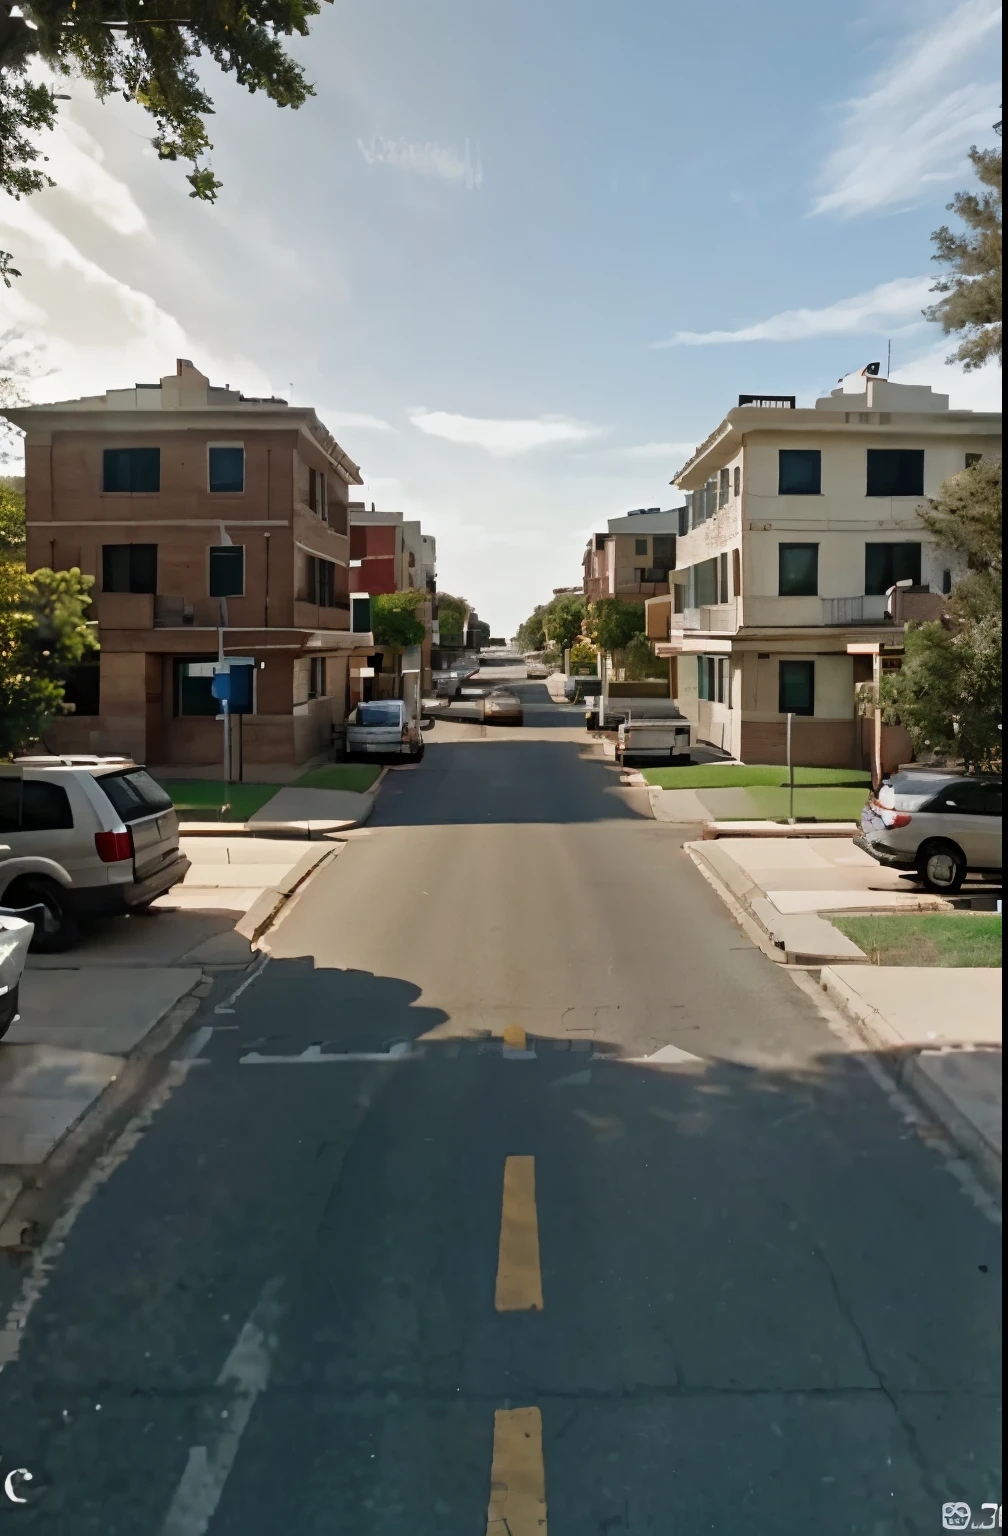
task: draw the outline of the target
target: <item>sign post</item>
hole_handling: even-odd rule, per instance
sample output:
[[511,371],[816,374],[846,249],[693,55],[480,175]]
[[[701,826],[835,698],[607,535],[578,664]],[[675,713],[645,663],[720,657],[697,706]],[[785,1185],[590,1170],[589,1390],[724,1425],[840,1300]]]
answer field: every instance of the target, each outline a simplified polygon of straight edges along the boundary
[[229,786],[231,775],[231,715],[230,711],[231,693],[231,678],[229,670],[219,670],[214,675],[211,685],[212,696],[218,701],[223,722],[224,796],[224,802],[221,809],[221,819],[229,807]]
[[794,812],[794,769],[792,759],[792,723],[793,715],[789,712],[787,716],[786,738],[787,744],[787,761],[789,780],[789,824],[793,825],[795,821]]

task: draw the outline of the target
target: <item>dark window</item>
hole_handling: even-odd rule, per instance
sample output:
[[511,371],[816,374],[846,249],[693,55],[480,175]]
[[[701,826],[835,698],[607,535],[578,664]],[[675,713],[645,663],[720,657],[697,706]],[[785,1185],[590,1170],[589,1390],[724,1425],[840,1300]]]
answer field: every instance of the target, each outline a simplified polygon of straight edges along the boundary
[[821,450],[779,450],[779,474],[778,495],[817,495],[821,493]]
[[174,716],[179,717],[216,717],[219,712],[219,705],[212,693],[212,672],[214,657],[189,660],[176,659],[174,663]]
[[701,700],[716,701],[716,659],[712,657],[698,656],[698,696]]
[[942,580],[941,589],[943,595],[949,595],[952,590],[952,574],[950,569],[944,569],[942,575]]
[[17,831],[19,826],[21,783],[21,777],[0,776],[0,834]]
[[100,668],[97,659],[92,662],[86,662],[68,667],[63,671],[61,678],[64,688],[64,705],[71,705],[76,715],[97,716],[100,712]]
[[688,533],[690,524],[690,511],[689,502],[678,509],[678,530],[679,536],[684,536]]
[[868,449],[867,454],[867,472],[866,495],[871,496],[921,496],[924,490],[924,449]]
[[318,601],[321,606],[332,608],[336,603],[335,580],[336,568],[334,562],[320,559],[317,567]]
[[57,784],[38,780],[25,779],[22,788],[20,831],[29,832],[72,829],[74,824],[69,800],[65,790]]
[[819,545],[814,543],[780,543],[779,548],[779,596],[818,596],[818,561]]
[[143,769],[132,769],[124,772],[104,775],[96,780],[125,825],[150,816],[161,814],[172,809],[172,800],[157,782]]
[[402,710],[399,702],[377,702],[360,704],[357,709],[357,723],[366,726],[394,726],[399,724],[402,718]]
[[244,594],[244,546],[211,546],[209,553],[209,596],[218,598],[239,597]]
[[868,543],[865,547],[865,595],[884,595],[897,581],[908,580],[915,586],[919,586],[921,581],[921,544],[917,542],[900,542],[896,543]]
[[325,658],[319,657],[310,658],[309,668],[308,699],[314,699],[322,697],[326,694],[326,665]]
[[730,492],[730,470],[726,467],[719,470],[718,489],[718,510],[727,505]]
[[120,544],[102,546],[102,590],[108,592],[154,594],[157,589],[157,556],[158,546],[154,544]]
[[726,658],[721,657],[717,661],[717,700],[720,704],[726,702],[726,696],[727,688],[726,684],[728,663]]
[[222,492],[239,493],[244,491],[244,450],[242,446],[210,446],[208,452],[208,484],[210,492]]
[[980,815],[1000,817],[1002,813],[1002,790],[1000,784],[984,784],[973,781],[964,781],[948,786],[938,798],[931,809],[963,815]]
[[155,447],[137,448],[105,449],[103,453],[103,492],[158,493],[160,488],[160,449]]
[[728,557],[727,552],[722,552],[719,557],[719,600],[722,604],[728,601]]
[[667,571],[675,568],[675,534],[655,535],[652,540],[652,563],[654,567],[663,568]]
[[326,519],[328,503],[327,492],[328,487],[326,475],[322,472],[309,467],[309,508],[321,518]]
[[734,485],[733,489],[735,498],[739,497],[741,492],[741,468],[737,464],[734,468]]
[[648,544],[646,538],[636,538],[634,552],[636,556],[642,556],[646,557],[648,553]]
[[352,594],[351,599],[351,632],[358,633],[369,633],[371,628],[370,607],[370,598],[362,594]]
[[789,661],[779,662],[779,713],[809,716],[814,715],[814,661]]
[[981,462],[983,457],[982,453],[969,452],[965,454],[965,467],[968,468],[977,463]]

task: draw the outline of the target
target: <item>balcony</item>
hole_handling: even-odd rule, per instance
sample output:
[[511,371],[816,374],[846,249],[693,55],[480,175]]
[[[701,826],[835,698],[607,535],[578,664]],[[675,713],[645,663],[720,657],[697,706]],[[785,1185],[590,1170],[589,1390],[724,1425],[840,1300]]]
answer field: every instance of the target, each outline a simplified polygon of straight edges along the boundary
[[683,631],[694,631],[735,634],[738,628],[736,601],[725,603],[686,608],[681,616],[676,614],[676,619],[681,618]]
[[153,627],[156,598],[151,594],[102,591],[96,599],[97,616],[100,628],[109,631],[136,630],[147,630]]
[[886,596],[860,596],[825,598],[821,599],[822,625],[836,627],[848,625],[880,623],[886,620]]

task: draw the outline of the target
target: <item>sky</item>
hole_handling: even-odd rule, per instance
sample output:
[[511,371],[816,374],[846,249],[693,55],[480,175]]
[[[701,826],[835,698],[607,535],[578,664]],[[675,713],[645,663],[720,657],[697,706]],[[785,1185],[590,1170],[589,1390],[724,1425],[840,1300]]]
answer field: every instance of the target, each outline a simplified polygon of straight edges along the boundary
[[214,206],[191,200],[183,166],[157,162],[146,113],[118,98],[101,106],[86,85],[71,80],[57,131],[44,136],[55,186],[26,200],[0,199],[0,242],[24,273],[10,292],[0,287],[0,326],[33,356],[32,399],[68,398],[156,379],[186,356],[218,383],[311,406],[364,473],[366,500],[419,519],[437,539],[439,588],[467,597],[496,634],[508,635],[553,588],[580,582],[583,544],[609,518],[638,507],[680,504],[670,478],[743,392],[793,393],[807,405],[848,372],[892,352],[892,377],[940,387],[956,406],[1000,410],[1000,369],[967,375],[944,362],[953,345],[920,315],[935,276],[929,239],[954,191],[970,185],[969,144],[991,145],[1000,114],[1000,7],[988,0],[855,0],[840,9],[791,0],[686,5],[680,0],[511,0],[504,6],[453,0],[335,0],[292,45],[317,93],[296,113],[246,93],[208,64],[201,72],[214,101],[212,166],[224,186]]

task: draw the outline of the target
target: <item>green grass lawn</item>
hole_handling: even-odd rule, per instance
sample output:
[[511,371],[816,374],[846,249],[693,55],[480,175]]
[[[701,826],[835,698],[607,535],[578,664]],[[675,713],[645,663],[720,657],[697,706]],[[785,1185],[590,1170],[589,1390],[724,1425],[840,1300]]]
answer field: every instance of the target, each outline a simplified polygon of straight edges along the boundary
[[224,781],[207,779],[203,780],[162,781],[162,786],[173,802],[180,820],[219,820],[220,809],[226,797],[230,804],[230,810],[225,820],[244,821],[267,802],[276,792],[278,786],[249,783],[234,783],[226,787]]
[[[245,821],[271,799],[282,786],[274,784],[234,783],[226,788],[223,781],[211,779],[162,781],[162,786],[171,797],[180,820],[217,820],[226,794],[231,807],[225,819],[231,821]],[[364,764],[328,764],[308,772],[292,782],[295,787],[343,790],[360,793],[370,788],[379,776],[380,767]]]
[[895,966],[984,967],[1001,968],[1002,920],[1000,915],[965,913],[834,917],[834,926],[861,948],[873,964]]
[[[867,794],[864,788],[824,787],[796,787],[794,798],[794,818],[812,818],[818,821],[859,822]],[[789,815],[790,794],[788,789],[756,786],[744,790],[745,810],[730,812],[730,818],[760,820],[786,820]],[[717,796],[713,791],[703,795],[704,803],[717,813]]]
[[[788,786],[788,768],[775,765],[747,765],[730,763],[676,767],[646,767],[641,770],[648,783],[666,789],[739,788]],[[795,786],[864,785],[866,793],[870,783],[870,772],[843,768],[817,768],[795,767]]]
[[381,772],[381,767],[366,764],[339,763],[325,765],[310,771],[295,780],[297,787],[324,789],[344,790],[361,793],[372,787]]

